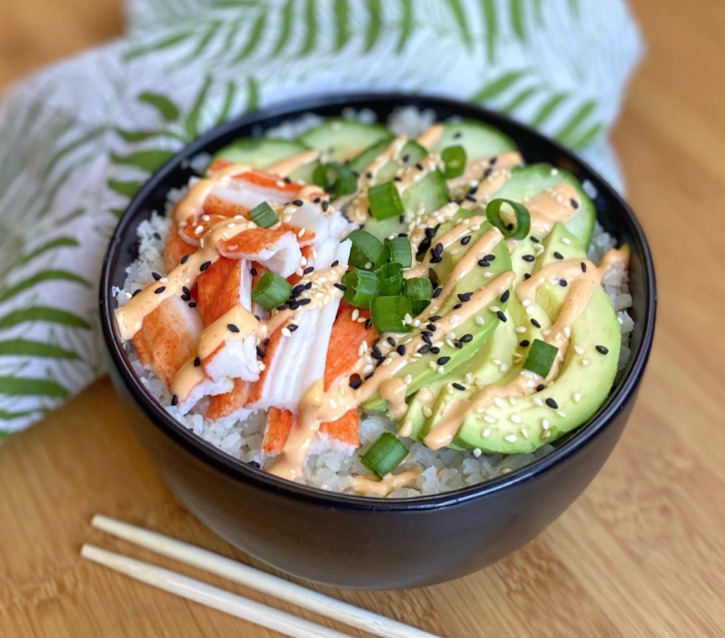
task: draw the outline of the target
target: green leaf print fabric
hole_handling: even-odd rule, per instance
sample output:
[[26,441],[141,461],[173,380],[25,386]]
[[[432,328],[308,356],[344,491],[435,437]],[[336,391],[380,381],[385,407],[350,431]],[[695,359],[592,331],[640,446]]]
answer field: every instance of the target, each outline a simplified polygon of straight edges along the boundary
[[432,93],[466,100],[496,109],[534,126],[581,153],[620,188],[622,183],[605,137],[618,113],[626,84],[642,52],[641,38],[624,0],[384,0],[129,0],[127,37],[34,74],[5,92],[0,108],[0,438],[41,418],[103,373],[97,304],[97,282],[107,241],[120,214],[144,180],[182,146],[215,124],[261,106],[323,93],[341,93],[372,89]]

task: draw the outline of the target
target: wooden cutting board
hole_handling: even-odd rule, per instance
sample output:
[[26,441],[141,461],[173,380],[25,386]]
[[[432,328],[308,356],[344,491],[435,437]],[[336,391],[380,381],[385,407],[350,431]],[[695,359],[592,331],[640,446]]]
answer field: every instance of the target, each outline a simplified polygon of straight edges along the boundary
[[[629,199],[648,233],[656,260],[660,297],[656,345],[637,406],[621,442],[596,480],[572,507],[533,542],[500,563],[467,578],[425,589],[397,592],[357,592],[318,587],[329,594],[451,638],[489,636],[725,636],[725,340],[725,88],[722,69],[725,62],[725,4],[714,0],[636,0],[633,5],[649,44],[649,53],[632,87],[613,139],[629,186]],[[80,543],[90,541],[171,567],[171,563],[89,530],[90,515],[98,511],[161,531],[244,561],[256,564],[206,530],[169,494],[133,435],[106,378],[41,423],[0,446],[0,637],[130,637],[273,636],[277,634],[149,588],[79,559]],[[43,64],[122,33],[120,0],[25,0],[0,4],[0,87]],[[292,612],[290,606],[185,568],[184,572]]]

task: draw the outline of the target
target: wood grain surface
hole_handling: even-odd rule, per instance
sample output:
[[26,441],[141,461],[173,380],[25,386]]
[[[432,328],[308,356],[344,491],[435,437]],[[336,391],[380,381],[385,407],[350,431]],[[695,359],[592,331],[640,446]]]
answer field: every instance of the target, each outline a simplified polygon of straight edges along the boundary
[[[451,638],[487,636],[724,636],[725,630],[725,341],[722,336],[725,320],[725,85],[721,80],[725,54],[725,5],[719,0],[635,0],[634,9],[648,41],[648,54],[631,88],[614,140],[629,187],[629,199],[647,232],[656,260],[660,302],[656,343],[636,409],[618,447],[591,486],[563,516],[526,547],[486,570],[448,584],[401,592],[360,592],[318,587],[329,594]],[[237,636],[270,637],[276,634],[150,588],[79,559],[80,544],[86,540],[168,566],[172,565],[89,529],[90,516],[97,511],[162,531],[246,562],[255,563],[205,529],[169,494],[133,435],[108,380],[104,378],[49,418],[0,446],[0,636],[54,638],[95,636],[164,637]],[[41,65],[122,33],[120,0],[3,0],[0,6],[0,87]],[[292,612],[297,610],[250,591],[182,568],[184,572]],[[336,626],[358,637],[365,634]]]

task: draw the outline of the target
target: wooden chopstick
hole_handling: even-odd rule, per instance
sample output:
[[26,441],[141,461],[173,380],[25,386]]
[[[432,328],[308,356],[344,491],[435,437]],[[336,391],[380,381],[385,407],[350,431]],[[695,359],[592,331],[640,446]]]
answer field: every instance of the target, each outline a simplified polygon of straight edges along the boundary
[[350,636],[282,611],[237,595],[166,569],[140,561],[90,545],[84,544],[81,549],[81,555],[90,560],[108,567],[131,577],[187,599],[194,601],[295,638],[351,638]]
[[94,515],[91,525],[117,537],[181,562],[198,568],[292,603],[298,606],[384,638],[441,638],[435,635],[320,593],[206,550],[166,536],[101,515]]

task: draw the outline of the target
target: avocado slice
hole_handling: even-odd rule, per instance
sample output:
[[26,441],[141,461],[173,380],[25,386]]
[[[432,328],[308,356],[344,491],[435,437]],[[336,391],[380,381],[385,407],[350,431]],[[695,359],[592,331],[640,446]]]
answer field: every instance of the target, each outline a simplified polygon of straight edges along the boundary
[[474,120],[463,120],[456,122],[448,122],[443,125],[443,133],[434,146],[432,151],[440,153],[444,149],[450,146],[459,145],[465,149],[468,161],[489,157],[509,151],[516,151],[517,147],[513,140],[494,127]]
[[[593,203],[584,191],[577,178],[565,170],[556,168],[548,164],[537,164],[512,168],[509,178],[495,194],[495,198],[505,198],[520,202],[526,205],[527,198],[531,198],[548,189],[553,188],[563,183],[569,184],[578,194],[576,204],[576,213],[564,224],[567,228],[579,241],[584,246],[588,246],[591,240],[596,218],[596,211]],[[570,202],[565,202],[564,206],[570,206]]]
[[[442,377],[437,368],[431,367],[431,362],[435,362],[442,357],[449,357],[441,366],[444,370],[444,374],[456,368],[474,356],[484,345],[502,322],[496,313],[487,308],[459,325],[454,331],[457,339],[467,334],[467,339],[458,347],[452,346],[433,332],[432,342],[443,341],[438,352],[429,352],[419,359],[411,359],[394,375],[399,379],[411,374],[412,380],[408,385],[407,392],[408,396]],[[457,295],[478,291],[498,275],[511,270],[510,254],[505,241],[501,239],[490,253],[493,257],[483,266],[477,266],[457,283],[448,296],[443,300],[437,314],[443,316],[450,312],[455,312],[454,306],[462,302]],[[444,251],[442,261],[432,266],[438,281],[446,281],[458,260],[475,245],[476,241],[493,227],[481,217],[481,224],[478,229],[470,232],[471,240],[465,245],[457,244]],[[426,309],[419,317],[423,323],[410,333],[412,338],[420,336],[422,331],[436,323],[424,321],[432,314]],[[386,403],[379,397],[374,397],[364,405],[365,409],[383,409]],[[441,225],[433,239],[435,246],[435,237],[439,237],[452,225],[452,221]],[[504,312],[509,301],[505,299],[493,302]],[[484,325],[479,325],[482,319]]]
[[[514,403],[502,401],[487,408],[485,416],[470,412],[453,442],[458,445],[469,448],[478,448],[485,452],[509,454],[530,452],[540,447],[542,439],[550,442],[586,422],[600,408],[610,391],[616,374],[621,340],[619,326],[610,302],[602,288],[597,287],[585,310],[571,326],[571,340],[558,376],[543,390],[532,395],[516,399]],[[562,224],[558,223],[544,242],[545,250],[536,261],[536,270],[562,257],[586,259],[585,251],[574,235]],[[556,319],[568,290],[555,283],[540,286],[536,299],[537,317],[546,314],[550,322]],[[528,324],[526,338],[531,340],[537,336],[539,329]],[[546,404],[546,399],[554,399],[556,409]]]
[[309,147],[319,150],[325,157],[325,161],[342,161],[357,154],[373,144],[382,140],[391,140],[393,136],[383,125],[376,123],[366,123],[338,118],[328,118],[322,123],[308,130],[300,136],[299,142]]

